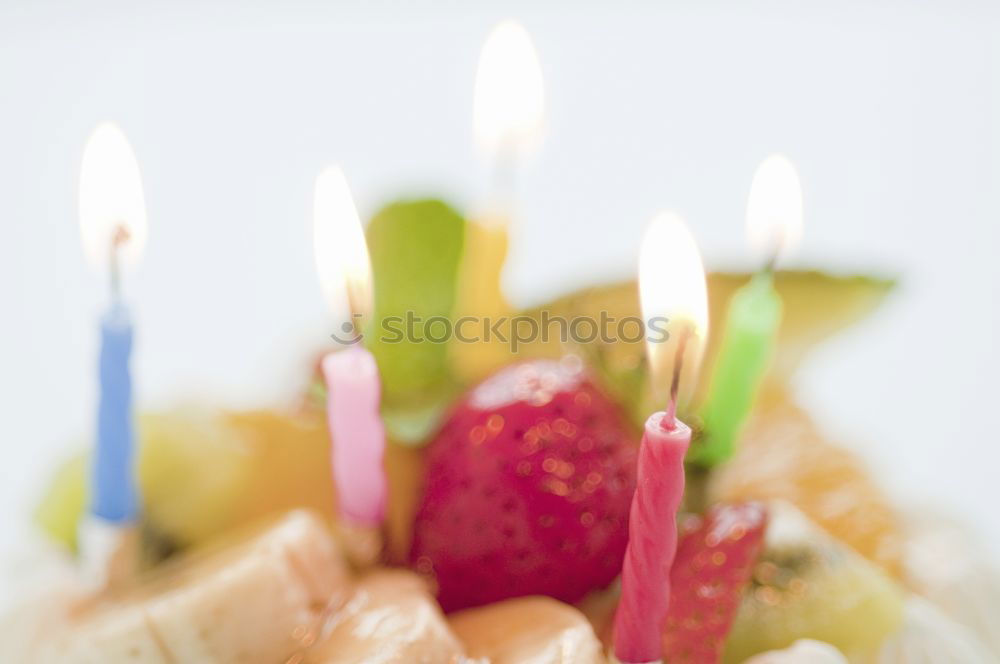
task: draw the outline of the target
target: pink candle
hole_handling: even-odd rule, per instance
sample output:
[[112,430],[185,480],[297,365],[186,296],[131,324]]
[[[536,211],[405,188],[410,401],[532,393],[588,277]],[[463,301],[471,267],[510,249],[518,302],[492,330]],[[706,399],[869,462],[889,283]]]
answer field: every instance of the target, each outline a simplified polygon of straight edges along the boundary
[[622,663],[635,664],[660,660],[662,653],[662,629],[669,605],[670,591],[669,576],[677,545],[676,515],[682,499],[685,483],[683,460],[691,440],[691,428],[668,413],[660,411],[653,414],[647,420],[638,460],[637,486],[630,511],[629,539],[622,571],[622,596],[615,618],[615,655]]
[[691,441],[692,429],[676,418],[682,375],[696,372],[700,356],[700,341],[705,338],[708,324],[706,282],[697,245],[680,218],[670,212],[655,217],[645,235],[640,254],[640,298],[645,319],[649,322],[661,317],[671,322],[669,337],[653,334],[655,328],[647,322],[647,346],[654,385],[664,385],[669,375],[669,400],[666,412],[654,412],[646,422],[638,460],[637,485],[630,511],[629,538],[622,570],[622,592],[615,618],[614,651],[619,661],[628,664],[642,664],[661,661],[663,656],[662,633],[670,602],[670,574],[677,547],[677,514],[685,488],[684,458]]
[[[387,501],[387,483],[383,468],[385,433],[379,414],[380,382],[377,365],[372,354],[362,347],[359,334],[348,348],[326,355],[321,364],[328,391],[327,418],[332,441],[332,467],[343,524],[349,528],[378,529],[384,519]],[[321,172],[316,181],[314,208],[314,251],[321,284],[333,311],[350,313],[350,324],[344,331],[360,332],[362,320],[372,311],[371,269],[364,232],[345,177],[340,168],[329,168]]]
[[379,527],[384,519],[387,501],[387,483],[383,467],[383,459],[385,448],[385,431],[379,415],[380,383],[376,362],[371,353],[358,344],[341,351],[328,354],[322,359],[322,369],[328,389],[328,423],[332,441],[332,463],[341,514],[349,525]]

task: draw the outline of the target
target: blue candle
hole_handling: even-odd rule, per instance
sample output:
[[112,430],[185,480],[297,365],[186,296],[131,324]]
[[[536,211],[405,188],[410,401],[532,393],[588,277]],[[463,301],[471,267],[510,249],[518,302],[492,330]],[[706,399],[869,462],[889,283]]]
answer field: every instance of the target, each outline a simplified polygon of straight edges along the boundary
[[97,267],[108,266],[110,281],[110,306],[100,319],[99,396],[95,442],[90,471],[88,515],[80,522],[79,539],[80,557],[85,579],[97,588],[128,578],[134,573],[139,557],[137,547],[141,502],[137,490],[135,437],[130,364],[134,332],[130,313],[121,295],[122,268],[126,265],[135,265],[145,245],[147,220],[140,172],[135,156],[124,134],[115,125],[106,123],[96,128],[84,148],[79,181],[79,205],[80,227],[85,253]]
[[129,364],[133,338],[133,328],[127,307],[116,299],[101,321],[101,342],[99,362],[100,390],[97,429],[97,441],[92,470],[92,514],[108,522],[123,524],[134,522],[139,514],[135,477],[134,444],[134,427],[132,407],[132,388]]

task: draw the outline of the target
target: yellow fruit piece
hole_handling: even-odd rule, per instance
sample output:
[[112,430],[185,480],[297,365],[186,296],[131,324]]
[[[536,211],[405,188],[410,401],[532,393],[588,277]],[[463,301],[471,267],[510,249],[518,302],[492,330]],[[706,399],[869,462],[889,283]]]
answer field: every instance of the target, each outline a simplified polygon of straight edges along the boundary
[[329,441],[325,425],[316,419],[290,417],[267,411],[213,413],[205,411],[183,411],[175,413],[147,415],[140,420],[141,442],[139,465],[145,520],[157,531],[182,546],[207,540],[221,532],[265,516],[297,507],[308,507],[328,517],[332,516],[335,498],[330,477]]
[[886,639],[900,628],[903,617],[903,593],[880,569],[832,538],[794,507],[781,501],[773,501],[768,506],[769,519],[764,549],[756,564],[735,623],[727,640],[723,662],[737,664],[756,654],[788,647],[800,639],[814,639],[834,646],[852,661],[865,661],[876,653]]
[[[323,414],[315,410],[293,415],[270,411],[220,412],[183,410],[140,416],[139,469],[146,529],[182,548],[207,541],[231,529],[297,507],[308,507],[330,520],[336,515],[336,500],[331,474],[328,432]],[[75,546],[76,526],[86,507],[86,461],[82,455],[67,463],[58,473],[36,512],[36,520],[47,533],[71,547]],[[388,517],[389,552],[405,552],[422,475],[421,452],[389,442],[385,462],[391,488]]]
[[717,468],[709,483],[708,502],[779,499],[794,504],[825,530],[897,578],[901,575],[903,539],[899,517],[861,460],[850,452],[826,441],[805,411],[793,404],[785,391],[771,387],[760,396],[757,410],[748,425],[736,455],[727,463]]
[[60,544],[71,550],[75,550],[78,524],[87,501],[86,461],[84,455],[77,455],[63,462],[56,471],[47,490],[35,510],[34,519],[41,529]]

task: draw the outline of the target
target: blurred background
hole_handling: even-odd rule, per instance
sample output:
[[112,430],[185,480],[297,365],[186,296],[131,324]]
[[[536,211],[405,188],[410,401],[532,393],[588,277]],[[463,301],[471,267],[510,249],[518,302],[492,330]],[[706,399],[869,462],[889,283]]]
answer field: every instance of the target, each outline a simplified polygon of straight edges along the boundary
[[742,236],[746,198],[754,168],[769,152],[785,152],[798,166],[805,196],[805,236],[794,266],[897,277],[900,286],[877,314],[823,347],[798,376],[799,396],[833,437],[861,452],[894,496],[940,507],[975,525],[1000,552],[997,400],[1000,355],[997,351],[1000,221],[1000,8],[981,2],[692,2],[653,3],[261,2],[51,2],[4,0],[0,8],[0,297],[3,313],[0,352],[0,554],[11,553],[29,530],[31,509],[58,460],[85,444],[95,424],[97,318],[107,299],[106,281],[83,259],[77,217],[77,180],[84,141],[97,123],[112,119],[126,131],[142,169],[150,225],[145,259],[126,285],[139,333],[134,366],[140,408],[162,408],[198,400],[231,407],[284,403],[300,388],[311,352],[327,344],[330,327],[313,262],[311,239],[312,186],[319,169],[334,162],[344,166],[363,217],[397,195],[441,195],[467,212],[484,199],[490,171],[472,143],[472,90],[479,48],[494,23],[512,16],[534,36],[546,84],[546,132],[540,148],[521,173],[505,286],[515,302],[528,305],[576,287],[633,274],[641,231],[654,212],[668,206],[686,216],[711,268],[754,268]]

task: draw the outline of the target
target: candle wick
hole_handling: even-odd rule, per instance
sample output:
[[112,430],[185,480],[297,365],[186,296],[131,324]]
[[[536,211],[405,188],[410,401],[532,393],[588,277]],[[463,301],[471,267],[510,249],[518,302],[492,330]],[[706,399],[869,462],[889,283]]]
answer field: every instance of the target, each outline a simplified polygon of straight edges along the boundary
[[507,213],[513,205],[516,181],[517,163],[516,151],[511,142],[506,142],[499,146],[493,161],[492,176],[492,192],[494,203],[500,213]]
[[360,300],[364,297],[354,283],[348,282],[348,295],[351,330],[354,340],[361,334],[362,326],[361,318],[364,314],[361,310]]
[[676,428],[676,415],[679,391],[679,387],[683,366],[683,359],[687,342],[691,332],[690,326],[685,325],[680,333],[676,350],[670,389],[670,394],[665,416],[661,421],[661,425],[665,430],[670,431]]
[[780,256],[783,247],[786,241],[786,232],[783,226],[774,230],[774,239],[772,248],[764,265],[763,270],[768,273],[773,273],[777,262]]
[[129,231],[125,225],[120,224],[116,226],[111,239],[111,248],[109,256],[110,264],[110,286],[112,301],[116,303],[120,301],[121,297],[121,278],[120,255],[121,247],[129,241],[130,237]]

